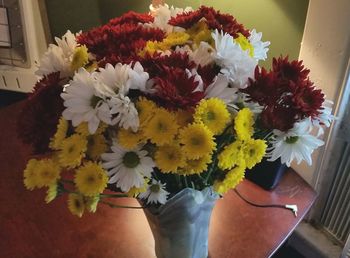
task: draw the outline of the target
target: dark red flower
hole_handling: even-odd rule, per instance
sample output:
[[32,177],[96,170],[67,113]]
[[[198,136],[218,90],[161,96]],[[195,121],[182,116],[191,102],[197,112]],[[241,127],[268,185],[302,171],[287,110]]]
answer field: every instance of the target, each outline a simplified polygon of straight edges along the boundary
[[272,129],[277,129],[282,131],[286,131],[292,128],[297,119],[296,114],[292,109],[285,107],[280,106],[274,107],[267,106],[260,115],[261,121],[263,128],[269,129],[274,130]]
[[244,28],[242,24],[239,24],[235,18],[231,15],[227,14],[222,14],[218,11],[211,7],[201,6],[200,8],[194,11],[186,12],[176,15],[178,16],[170,18],[169,24],[187,29],[191,28],[193,26],[199,22],[199,20],[204,19],[210,29],[217,29],[221,31],[225,32],[229,34],[235,38],[238,37],[238,33],[240,33],[247,37],[250,35],[249,31]]
[[289,62],[287,57],[285,58],[273,59],[273,68],[268,73],[264,68],[255,70],[255,79],[250,79],[248,87],[241,92],[248,94],[248,99],[257,102],[265,108],[261,116],[263,126],[270,129],[278,129],[284,131],[292,128],[295,122],[310,116],[312,117],[318,115],[324,101],[324,95],[321,90],[317,90],[312,82],[308,79],[309,70],[303,67],[302,61],[293,61]]
[[60,96],[64,87],[60,84],[61,81],[59,71],[48,75],[36,83],[34,92],[28,95],[28,99],[25,104],[17,119],[17,126],[18,134],[24,143],[30,144],[33,146],[35,154],[41,154],[47,152],[50,139],[56,131],[58,121],[64,109],[63,100]]
[[204,93],[201,91],[196,91],[197,87],[199,83],[195,80],[195,76],[191,76],[189,77],[185,70],[178,68],[167,68],[164,70],[164,74],[154,78],[156,92],[152,95],[155,97],[152,97],[159,105],[171,110],[182,109],[189,109],[196,106],[199,101],[204,98]]
[[129,23],[118,25],[113,26],[109,24],[91,30],[82,34],[77,37],[77,42],[82,45],[86,45],[91,53],[95,54],[97,61],[106,62],[113,61],[129,62],[138,58],[137,54],[145,45],[148,40],[156,41],[160,41],[164,38],[165,34],[162,30],[154,28],[144,28],[143,26]]
[[201,77],[203,82],[204,90],[205,91],[208,86],[213,83],[214,78],[218,75],[221,69],[222,68],[216,65],[207,65],[205,66],[199,66],[197,70],[197,72]]
[[295,109],[296,109],[302,114],[301,117],[302,118],[309,116],[313,117],[318,115],[321,108],[324,101],[325,100],[324,95],[320,89],[315,89],[315,88],[312,83],[309,80],[307,85],[303,87],[298,87],[294,93],[292,99]]
[[168,55],[161,55],[160,53],[156,53],[152,55],[146,54],[143,58],[139,60],[141,63],[145,71],[148,72],[151,78],[153,77],[160,76],[165,73],[165,70],[171,68],[178,68],[182,70],[188,69],[190,70],[196,67],[196,62],[190,61],[189,57],[187,53],[172,52]]
[[310,71],[309,69],[304,68],[302,61],[294,60],[290,62],[288,60],[288,56],[284,57],[286,58],[280,57],[278,59],[274,58],[273,59],[272,71],[276,74],[279,79],[288,81],[292,81],[294,84],[307,79],[308,76]]
[[240,91],[248,94],[249,98],[263,106],[268,105],[274,105],[280,98],[282,94],[286,90],[284,86],[280,84],[276,83],[278,81],[275,72],[267,72],[266,69],[262,68],[261,69],[257,66],[255,70],[254,80],[249,77],[249,84],[247,88]]
[[112,25],[112,26],[125,24],[126,23],[130,24],[134,24],[136,25],[140,23],[144,24],[145,23],[149,23],[154,21],[154,17],[149,14],[145,13],[137,13],[133,11],[129,11],[121,16],[110,20],[108,24]]

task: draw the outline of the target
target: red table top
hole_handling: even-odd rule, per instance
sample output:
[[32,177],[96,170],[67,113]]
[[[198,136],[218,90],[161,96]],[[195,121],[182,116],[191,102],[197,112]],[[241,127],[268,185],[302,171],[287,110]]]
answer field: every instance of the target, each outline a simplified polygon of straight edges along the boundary
[[[155,257],[154,250],[154,241],[149,227],[142,210],[112,209],[101,204],[95,214],[85,214],[81,219],[69,213],[66,203],[66,197],[61,197],[47,205],[44,201],[45,191],[37,190],[30,192],[25,189],[22,182],[23,170],[30,154],[29,146],[24,146],[16,136],[15,129],[15,121],[22,102],[0,109],[0,168],[1,173],[0,188],[1,205],[0,210],[0,257],[23,258],[87,257],[92,258],[141,258]],[[243,181],[237,188],[243,196],[252,201],[265,204],[297,204],[299,211],[296,219],[291,211],[275,208],[256,208],[246,203],[231,191],[216,203],[211,220],[209,236],[209,253],[211,258],[262,258],[271,256],[290,234],[306,214],[316,198],[316,194],[306,182],[291,169],[284,176],[278,187],[273,191],[266,191],[247,180]],[[134,199],[116,200],[119,204],[138,205]]]

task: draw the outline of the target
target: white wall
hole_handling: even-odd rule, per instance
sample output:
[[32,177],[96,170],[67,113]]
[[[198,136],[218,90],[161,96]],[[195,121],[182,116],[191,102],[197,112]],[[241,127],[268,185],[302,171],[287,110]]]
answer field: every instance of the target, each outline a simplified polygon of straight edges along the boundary
[[[304,65],[311,70],[310,76],[312,81],[325,92],[327,98],[332,100],[336,103],[339,93],[338,93],[343,82],[346,70],[346,66],[349,59],[350,45],[350,0],[310,0],[303,38],[301,45],[301,49],[299,59],[304,61]],[[307,181],[311,184],[318,168],[324,150],[323,148],[313,154],[313,166],[309,167],[304,163],[300,165],[293,164],[293,168]]]

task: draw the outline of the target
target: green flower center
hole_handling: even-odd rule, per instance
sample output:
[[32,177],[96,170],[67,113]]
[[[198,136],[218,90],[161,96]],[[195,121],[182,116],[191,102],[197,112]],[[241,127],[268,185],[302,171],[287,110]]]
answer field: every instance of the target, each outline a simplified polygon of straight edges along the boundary
[[167,131],[167,127],[164,123],[160,122],[159,122],[157,126],[160,133],[161,132],[166,132]]
[[198,138],[193,137],[192,139],[191,137],[191,141],[192,145],[196,146],[200,146],[201,144],[201,140],[202,139]]
[[214,112],[210,111],[208,113],[207,111],[206,118],[208,121],[211,121],[215,120],[216,117]]
[[127,152],[123,157],[123,163],[126,167],[130,168],[134,168],[138,165],[140,164],[140,159],[138,155],[134,152]]
[[152,184],[150,188],[151,192],[156,193],[158,193],[160,190],[160,186],[158,184],[154,184],[153,186]]
[[286,137],[288,138],[284,141],[289,144],[293,144],[296,143],[299,139],[299,137],[297,136],[289,136],[291,137]]

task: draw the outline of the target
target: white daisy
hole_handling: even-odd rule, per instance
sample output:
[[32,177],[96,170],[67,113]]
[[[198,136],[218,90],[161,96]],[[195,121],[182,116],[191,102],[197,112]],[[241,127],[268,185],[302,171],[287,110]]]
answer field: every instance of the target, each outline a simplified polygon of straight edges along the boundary
[[99,72],[95,72],[94,75],[99,84],[103,84],[99,86],[105,93],[111,96],[115,96],[117,94],[121,94],[125,95],[128,93],[130,86],[129,73],[130,67],[127,65],[122,65],[120,62],[113,67],[109,62],[104,68],[99,68]]
[[135,89],[139,90],[143,92],[147,91],[146,88],[146,84],[149,78],[149,74],[146,72],[144,70],[142,66],[139,62],[136,62],[133,67],[133,68],[129,70],[130,88],[131,89]]
[[240,88],[245,88],[247,85],[249,77],[253,78],[255,68],[257,64],[257,61],[249,55],[248,51],[243,51],[240,46],[240,45],[236,43],[231,35],[216,30],[211,34],[215,42],[215,46],[216,52],[214,52],[213,56],[217,64],[222,68],[221,73],[225,74],[230,80],[233,86]]
[[268,41],[263,42],[262,40],[261,42],[262,34],[260,31],[258,34],[254,28],[250,33],[249,40],[254,49],[254,58],[259,61],[260,60],[265,60],[267,57],[268,47],[270,44],[271,43]]
[[111,123],[112,125],[119,124],[119,127],[124,127],[122,128],[127,129],[131,128],[135,133],[138,130],[139,126],[139,119],[137,110],[134,104],[129,98],[129,97],[121,95],[116,95],[118,96],[113,97],[108,101],[109,105],[111,108],[110,112],[112,115],[112,119]]
[[275,161],[280,157],[282,163],[286,163],[289,167],[295,158],[299,165],[303,159],[310,165],[312,164],[312,160],[311,156],[314,150],[324,144],[323,141],[310,134],[311,129],[310,127],[310,123],[307,118],[306,120],[296,123],[292,129],[287,132],[283,132],[278,130],[274,130],[275,138],[271,141],[272,147],[268,151],[267,156],[269,161]]
[[129,65],[118,63],[114,67],[110,64],[106,64],[105,68],[100,68],[99,72],[95,72],[94,75],[99,83],[103,85],[99,86],[111,97],[117,94],[127,95],[130,89],[137,89],[145,92],[146,83],[149,78],[149,73],[145,72],[142,66],[139,62],[136,62],[133,68]]
[[336,118],[332,113],[333,102],[329,100],[325,100],[320,110],[319,109],[320,114],[312,120],[312,125],[318,128],[318,132],[317,137],[318,137],[324,134],[324,131],[323,126],[328,128],[329,127],[330,127],[332,121],[336,119]]
[[152,181],[150,185],[148,187],[146,192],[141,193],[138,197],[142,199],[147,199],[147,204],[153,204],[151,203],[158,204],[156,203],[164,204],[166,203],[169,192],[168,193],[165,189],[165,184],[162,184],[161,182],[154,179],[152,179]]
[[197,82],[198,84],[196,88],[196,89],[192,90],[194,91],[192,92],[203,91],[203,81],[200,75],[198,74],[196,69],[191,69],[193,70],[186,69],[185,71],[188,77],[189,78],[194,77],[194,82]]
[[39,76],[43,76],[49,74],[53,72],[60,72],[61,77],[65,77],[72,76],[73,72],[70,66],[75,49],[77,45],[76,39],[76,35],[75,35],[68,30],[63,36],[62,39],[55,37],[55,42],[56,40],[57,45],[53,44],[50,44],[48,49],[45,53],[40,61],[40,64],[35,74]]
[[[166,32],[166,33],[170,33],[174,30],[174,26],[168,24],[168,20],[169,21],[171,17],[174,17],[179,14],[185,12],[191,11],[194,10],[190,7],[186,7],[185,9],[179,8],[175,8],[172,6],[170,7],[166,4],[155,7],[151,5],[150,6],[150,11],[154,19],[153,23],[149,25],[153,27],[159,28]],[[179,30],[179,27],[175,29]]]
[[66,108],[63,112],[63,117],[67,120],[71,120],[74,127],[85,121],[88,123],[88,129],[91,134],[95,133],[101,120],[107,124],[111,124],[111,117],[108,104],[107,104],[105,96],[100,93],[98,86],[93,76],[83,68],[80,68],[73,78],[65,88],[65,91],[60,95],[64,100],[64,105]]
[[231,88],[229,85],[229,80],[225,75],[221,74],[217,75],[215,78],[213,82],[213,83],[208,86],[205,91],[205,98],[209,98],[216,97],[221,99],[226,103],[230,103],[237,99],[237,88]]
[[111,147],[112,153],[105,153],[101,155],[103,161],[102,166],[108,171],[109,179],[109,183],[114,184],[124,192],[127,192],[133,187],[139,188],[143,186],[144,182],[144,177],[150,178],[152,172],[155,165],[154,161],[148,155],[147,151],[136,148],[132,150],[127,150],[118,145],[115,141]]

